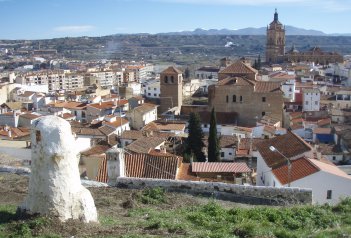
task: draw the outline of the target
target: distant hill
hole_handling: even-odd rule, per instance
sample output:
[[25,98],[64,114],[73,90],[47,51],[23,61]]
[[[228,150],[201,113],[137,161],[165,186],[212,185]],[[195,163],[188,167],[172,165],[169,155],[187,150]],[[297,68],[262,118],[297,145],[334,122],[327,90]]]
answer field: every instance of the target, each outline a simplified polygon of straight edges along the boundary
[[[266,27],[257,28],[253,28],[252,27],[248,28],[245,28],[236,30],[224,29],[212,29],[206,30],[199,28],[198,28],[193,31],[170,32],[166,33],[159,33],[159,35],[265,35],[266,33]],[[286,35],[294,35],[315,36],[325,36],[329,35],[321,31],[315,30],[309,30],[301,28],[299,28],[291,26],[286,26]],[[351,35],[349,34],[329,34],[332,35]]]

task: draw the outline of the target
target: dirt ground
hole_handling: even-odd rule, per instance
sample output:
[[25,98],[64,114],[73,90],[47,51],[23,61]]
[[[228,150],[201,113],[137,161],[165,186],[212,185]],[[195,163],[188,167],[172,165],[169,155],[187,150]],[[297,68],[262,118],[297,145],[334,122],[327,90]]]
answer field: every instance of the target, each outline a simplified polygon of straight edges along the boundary
[[[151,208],[157,210],[170,210],[183,207],[208,203],[208,198],[195,197],[190,195],[177,193],[166,193],[167,198],[165,203],[154,205],[145,205],[141,203],[135,202],[135,197],[142,191],[136,190],[106,187],[104,188],[89,188],[95,201],[99,216],[100,222],[105,224],[85,224],[75,221],[69,221],[65,223],[61,223],[50,219],[49,225],[43,229],[48,229],[49,233],[59,234],[63,237],[69,237],[73,236],[78,237],[117,237],[132,233],[161,236],[166,234],[149,234],[156,231],[145,231],[143,228],[136,226],[137,222],[135,217],[130,217],[128,214],[132,208]],[[28,190],[28,184],[29,178],[26,176],[22,176],[14,174],[0,173],[0,205],[19,205],[24,199]],[[235,204],[230,202],[220,201],[218,202],[227,207],[240,206],[248,206],[241,204]],[[145,219],[141,216],[140,220]],[[39,232],[42,234],[43,230]]]

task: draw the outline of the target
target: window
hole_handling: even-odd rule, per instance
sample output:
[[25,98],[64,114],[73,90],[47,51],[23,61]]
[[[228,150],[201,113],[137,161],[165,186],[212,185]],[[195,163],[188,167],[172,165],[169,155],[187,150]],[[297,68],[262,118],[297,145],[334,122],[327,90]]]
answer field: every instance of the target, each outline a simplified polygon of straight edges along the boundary
[[149,97],[151,94],[152,93],[148,93]]
[[230,153],[229,151],[229,155],[232,155],[231,151]]
[[308,101],[305,101],[305,105],[308,105]]
[[265,116],[267,114],[264,112],[262,112],[262,116]]
[[157,94],[154,94],[154,96],[157,96]]
[[315,101],[315,105],[318,105],[318,101]]
[[228,95],[227,94],[226,99],[227,104],[229,99]]
[[327,199],[332,199],[332,190],[327,190]]
[[149,90],[152,88],[148,87],[148,91]]
[[154,88],[154,92],[155,91],[158,89]]
[[266,97],[262,97],[262,102],[266,102]]
[[337,160],[336,159],[336,156],[333,156],[333,161]]
[[207,124],[204,124],[204,128],[207,128],[208,127]]
[[221,157],[224,157],[224,152],[221,152]]
[[240,97],[240,102],[244,101],[243,100],[243,97],[241,95]]
[[233,95],[232,100],[234,102],[236,102],[236,95]]
[[174,83],[174,76],[171,76],[171,83]]
[[167,83],[168,83],[168,77],[166,75],[164,78],[164,82]]

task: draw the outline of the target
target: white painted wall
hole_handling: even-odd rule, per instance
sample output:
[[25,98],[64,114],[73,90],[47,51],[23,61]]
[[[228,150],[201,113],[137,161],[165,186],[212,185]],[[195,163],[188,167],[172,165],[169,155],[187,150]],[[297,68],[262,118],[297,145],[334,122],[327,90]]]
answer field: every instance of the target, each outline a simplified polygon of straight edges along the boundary
[[[321,204],[328,203],[333,205],[339,202],[342,197],[351,196],[351,177],[349,179],[332,174],[328,173],[324,171],[320,171],[316,173],[298,180],[291,183],[291,187],[309,188],[312,189],[313,199],[313,204]],[[327,190],[332,190],[332,199],[327,199]]]

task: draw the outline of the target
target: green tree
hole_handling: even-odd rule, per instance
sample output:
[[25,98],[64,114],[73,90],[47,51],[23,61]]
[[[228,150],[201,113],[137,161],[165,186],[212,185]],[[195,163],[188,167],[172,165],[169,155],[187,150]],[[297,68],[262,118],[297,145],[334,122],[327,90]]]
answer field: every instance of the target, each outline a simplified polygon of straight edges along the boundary
[[184,72],[184,77],[185,79],[189,79],[190,77],[190,71],[189,67],[187,67]]
[[261,57],[259,54],[257,62],[257,70],[260,70],[261,68]]
[[191,113],[190,116],[188,123],[187,130],[188,128],[188,138],[186,139],[185,146],[185,154],[188,155],[194,154],[194,160],[200,162],[205,162],[205,155],[202,150],[204,146],[203,139],[204,135],[201,126],[200,118],[198,114],[199,113]]
[[220,148],[219,139],[217,135],[217,127],[216,116],[214,108],[212,108],[210,121],[210,125],[208,141],[208,161],[211,162],[218,162],[220,159]]

